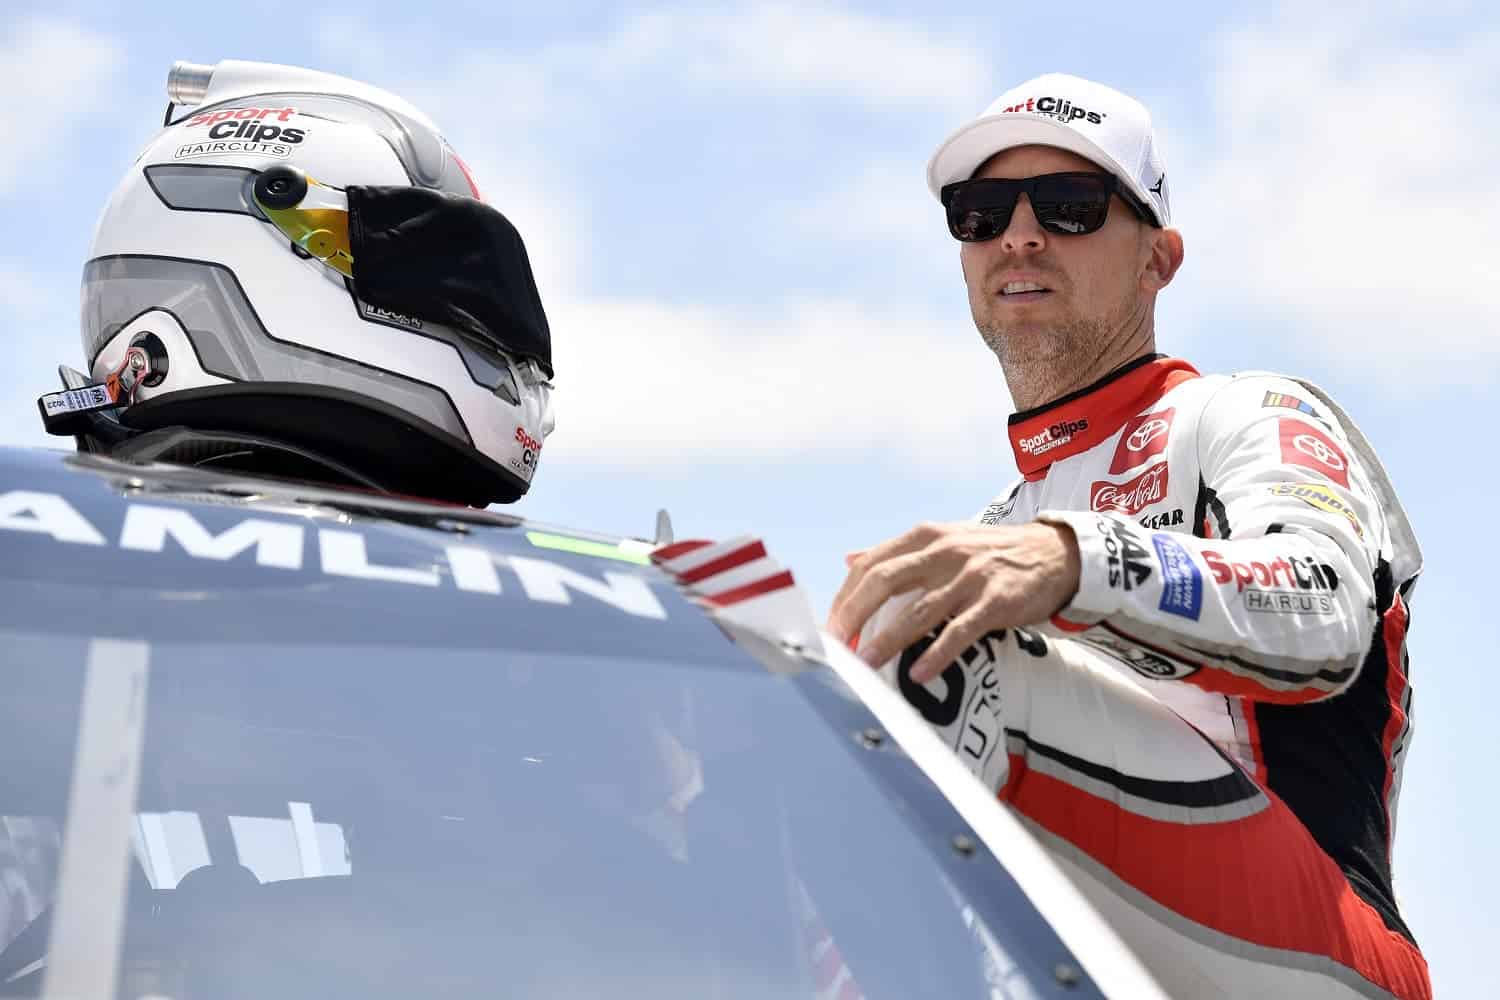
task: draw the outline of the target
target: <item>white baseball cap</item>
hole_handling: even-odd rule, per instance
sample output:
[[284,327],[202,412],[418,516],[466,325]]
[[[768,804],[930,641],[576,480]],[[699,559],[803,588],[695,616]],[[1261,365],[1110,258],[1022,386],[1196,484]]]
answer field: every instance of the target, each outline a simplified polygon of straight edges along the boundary
[[993,154],[1022,145],[1046,145],[1074,152],[1116,175],[1154,213],[1161,226],[1171,225],[1166,173],[1148,110],[1139,101],[1104,85],[1066,74],[1043,74],[1004,93],[978,117],[961,127],[941,144],[929,162],[927,173],[930,190],[938,197],[944,185],[969,179]]

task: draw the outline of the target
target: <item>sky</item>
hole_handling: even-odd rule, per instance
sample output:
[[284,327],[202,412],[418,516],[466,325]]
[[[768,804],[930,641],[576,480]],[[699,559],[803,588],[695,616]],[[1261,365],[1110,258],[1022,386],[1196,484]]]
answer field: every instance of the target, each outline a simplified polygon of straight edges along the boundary
[[942,139],[1008,87],[1045,71],[1073,72],[1126,90],[1152,108],[1170,174],[1174,219],[1187,244],[1186,264],[1157,306],[1158,346],[1208,371],[1277,370],[1318,382],[1352,414],[1383,458],[1423,543],[1427,567],[1413,603],[1414,736],[1403,788],[1396,856],[1396,893],[1431,963],[1438,996],[1480,996],[1492,988],[1494,959],[1476,944],[1497,940],[1500,867],[1489,854],[1499,822],[1488,711],[1500,698],[1490,644],[1471,627],[1495,613],[1482,589],[1500,574],[1500,547],[1482,512],[1500,487],[1487,410],[1500,403],[1500,296],[1496,296],[1500,210],[1500,16],[1492,5],[1441,0],[1371,4],[922,4],[603,4],[301,4],[264,0],[252,8],[9,0],[0,16],[1,207],[9,237],[0,248],[0,319],[13,352],[0,374],[0,444],[62,446],[42,432],[33,400],[56,387],[56,364],[81,365],[76,285],[100,206],[160,123],[170,63],[238,58],[308,66],[361,79],[405,96],[437,121],[494,203],[526,238],[553,331],[559,421],[520,514],[560,524],[649,538],[658,508],[669,509],[679,538],[757,534],[798,574],[820,618],[843,576],[842,557],[923,521],[967,518],[1016,475],[1004,427],[1011,405],[1000,370],[970,323],[954,245],[923,180],[927,157]]

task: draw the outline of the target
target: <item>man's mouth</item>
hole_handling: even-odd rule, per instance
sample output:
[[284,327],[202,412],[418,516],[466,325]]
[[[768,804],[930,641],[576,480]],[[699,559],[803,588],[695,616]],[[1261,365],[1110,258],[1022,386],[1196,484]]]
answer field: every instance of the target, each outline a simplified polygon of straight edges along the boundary
[[1050,294],[1052,290],[1036,282],[1026,281],[1012,281],[1007,283],[1001,288],[1000,297],[1008,303],[1020,303],[1038,301]]

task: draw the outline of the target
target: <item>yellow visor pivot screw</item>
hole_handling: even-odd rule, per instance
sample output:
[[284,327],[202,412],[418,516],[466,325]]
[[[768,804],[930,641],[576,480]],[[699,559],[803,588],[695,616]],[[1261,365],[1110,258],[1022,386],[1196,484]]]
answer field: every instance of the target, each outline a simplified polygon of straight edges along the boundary
[[278,210],[295,208],[307,194],[309,186],[306,175],[299,169],[286,165],[278,165],[261,172],[253,187],[255,201],[265,209]]
[[257,206],[295,248],[313,257],[347,277],[352,277],[353,260],[350,246],[347,197],[342,190],[321,184],[298,169],[289,165],[278,165],[261,172],[254,182],[252,194]]

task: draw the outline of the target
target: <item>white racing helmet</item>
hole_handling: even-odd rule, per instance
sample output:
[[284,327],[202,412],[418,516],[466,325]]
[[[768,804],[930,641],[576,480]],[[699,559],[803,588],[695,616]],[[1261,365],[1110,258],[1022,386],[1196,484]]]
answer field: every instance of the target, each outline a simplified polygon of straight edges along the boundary
[[399,98],[364,84],[311,70],[228,60],[211,67],[177,63],[170,76],[168,122],[131,167],[102,212],[82,279],[82,336],[90,377],[110,394],[109,412],[128,435],[186,428],[290,443],[396,492],[474,504],[514,501],[530,487],[543,442],[552,429],[550,333],[520,236],[499,212],[483,203],[467,169],[427,117]]

